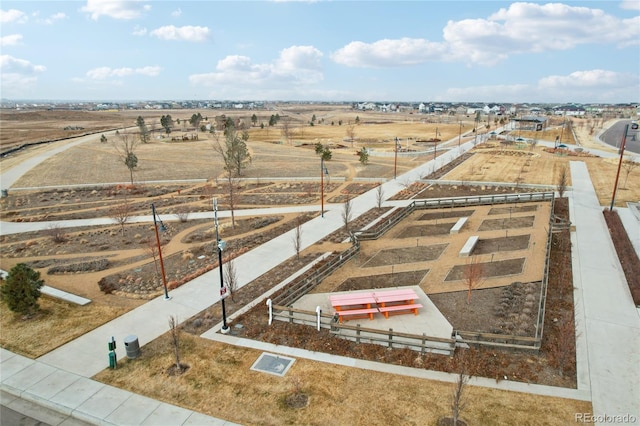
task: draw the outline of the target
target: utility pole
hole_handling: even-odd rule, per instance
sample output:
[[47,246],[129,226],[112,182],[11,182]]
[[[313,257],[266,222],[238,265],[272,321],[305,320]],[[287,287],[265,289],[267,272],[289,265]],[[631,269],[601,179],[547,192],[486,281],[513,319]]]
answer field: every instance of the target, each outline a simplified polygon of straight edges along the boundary
[[615,199],[618,183],[619,176],[623,159],[624,152],[626,141],[626,137],[629,126],[628,123],[625,127],[622,139],[622,142],[620,150],[620,155],[615,182],[613,190],[612,199],[610,207],[610,211],[612,211],[614,206]]

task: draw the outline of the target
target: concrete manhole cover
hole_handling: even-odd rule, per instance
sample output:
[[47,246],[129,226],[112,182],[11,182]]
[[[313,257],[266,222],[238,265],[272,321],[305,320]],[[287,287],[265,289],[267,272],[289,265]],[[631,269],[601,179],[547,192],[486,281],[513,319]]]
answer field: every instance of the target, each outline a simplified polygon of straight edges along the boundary
[[279,376],[284,376],[295,360],[295,359],[274,354],[262,353],[252,366],[251,369]]

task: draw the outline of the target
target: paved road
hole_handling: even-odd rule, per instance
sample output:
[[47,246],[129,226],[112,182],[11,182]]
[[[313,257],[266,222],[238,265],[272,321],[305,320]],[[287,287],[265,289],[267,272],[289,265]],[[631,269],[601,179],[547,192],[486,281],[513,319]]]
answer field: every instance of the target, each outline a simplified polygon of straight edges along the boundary
[[640,135],[639,130],[632,130],[630,125],[632,120],[620,120],[614,124],[608,129],[601,134],[600,139],[607,144],[619,149],[621,144],[626,124],[630,124],[628,129],[625,147],[625,151],[629,154],[640,154]]

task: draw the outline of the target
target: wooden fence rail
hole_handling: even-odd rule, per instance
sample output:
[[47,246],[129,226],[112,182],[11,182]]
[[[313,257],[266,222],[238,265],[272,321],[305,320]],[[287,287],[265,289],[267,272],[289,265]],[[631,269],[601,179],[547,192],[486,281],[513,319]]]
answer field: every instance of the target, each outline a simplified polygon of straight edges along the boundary
[[[453,355],[455,348],[455,338],[442,338],[430,336],[398,332],[392,329],[382,330],[363,327],[359,324],[353,325],[339,323],[333,314],[320,313],[320,328],[329,330],[331,334],[360,343],[368,343],[384,345],[390,348],[410,348],[414,350],[418,350],[422,353],[437,351],[444,354]],[[273,318],[288,322],[312,326],[317,326],[318,313],[286,306],[272,305]]]

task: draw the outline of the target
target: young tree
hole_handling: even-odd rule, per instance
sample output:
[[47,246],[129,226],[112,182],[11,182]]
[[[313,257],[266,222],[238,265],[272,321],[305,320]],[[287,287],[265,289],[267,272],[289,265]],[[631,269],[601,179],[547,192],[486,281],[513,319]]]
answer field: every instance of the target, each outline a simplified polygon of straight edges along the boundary
[[470,304],[471,298],[471,291],[475,288],[479,287],[483,281],[484,267],[482,263],[480,263],[477,257],[472,257],[465,267],[464,272],[464,281],[467,286],[468,290],[467,295],[467,304]]
[[368,164],[369,158],[369,154],[367,148],[363,147],[358,151],[359,160],[361,164],[366,165]]
[[257,123],[258,119],[255,113],[253,115],[252,113],[251,120],[252,126],[254,126],[255,127]]
[[631,158],[633,159],[624,160],[622,163],[622,168],[624,169],[625,173],[624,189],[628,189],[627,188],[626,186],[629,175],[633,172],[634,169],[640,165],[640,159],[636,158]]
[[355,130],[355,126],[356,125],[349,123],[346,128],[346,134],[348,138],[349,138],[351,143],[351,146],[352,148],[354,143],[356,131]]
[[185,366],[181,362],[180,355],[179,334],[178,323],[176,317],[170,315],[169,322],[172,346],[174,350],[175,362],[175,374],[180,374],[186,370]]
[[135,184],[134,183],[133,178],[133,170],[137,167],[138,163],[138,159],[135,153],[135,149],[137,145],[136,139],[132,137],[127,133],[118,133],[119,141],[115,143],[115,147],[125,165],[126,165],[130,172],[130,177],[131,185]]
[[568,184],[568,179],[566,166],[562,166],[564,167],[561,169],[559,177],[558,176],[557,190],[559,194],[560,198],[563,198],[565,192]]
[[345,229],[348,233],[349,230],[349,222],[351,221],[353,213],[353,208],[352,201],[348,194],[347,195],[347,199],[344,204],[343,206],[342,217],[345,228]]
[[282,121],[281,132],[282,136],[287,144],[291,143],[290,142],[291,134],[292,130],[290,120],[287,116]]
[[129,221],[131,213],[131,207],[127,196],[125,195],[123,202],[115,206],[112,212],[112,216],[113,220],[121,226],[121,231],[123,238],[125,233],[125,227],[124,229],[125,224]]
[[297,259],[299,260],[300,258],[300,254],[302,243],[302,235],[301,222],[300,217],[296,217],[296,225],[294,229],[294,234],[292,238],[292,240]]
[[131,152],[129,153],[128,153],[124,160],[125,165],[126,165],[130,172],[130,177],[131,185],[134,185],[133,176],[133,170],[137,167],[138,163],[138,159],[135,153]]
[[238,285],[238,280],[237,271],[234,263],[234,259],[228,259],[223,268],[224,279],[224,283],[225,283],[229,291],[230,295],[232,301],[234,301],[234,294],[237,289]]
[[148,129],[142,116],[138,116],[136,122],[136,124],[139,130],[140,138],[141,142],[144,143],[148,143],[150,138],[150,135]]
[[37,301],[41,294],[41,289],[44,284],[40,277],[40,273],[34,270],[23,263],[19,263],[10,270],[6,280],[5,284],[0,287],[0,299],[5,302],[10,310],[28,317],[34,314],[39,308]]
[[101,143],[107,143],[107,137],[103,134],[102,133],[100,140]]
[[380,208],[381,210],[384,199],[384,191],[382,185],[378,185],[378,187],[376,189],[376,205],[379,210]]
[[451,408],[452,410],[452,422],[454,426],[457,426],[462,423],[466,425],[466,423],[460,419],[460,415],[466,406],[466,386],[468,383],[470,376],[466,374],[468,367],[466,363],[466,360],[463,355],[458,355],[457,360],[457,364],[458,373],[457,378],[452,396]]
[[235,128],[231,127],[225,130],[225,136],[224,143],[220,142],[219,138],[215,135],[215,142],[213,146],[214,151],[219,154],[223,162],[226,173],[229,197],[229,206],[231,213],[232,223],[232,227],[235,228],[235,219],[234,210],[235,204],[234,191],[237,184],[237,177],[240,176],[242,170],[247,167],[251,160],[245,140],[237,135]]

